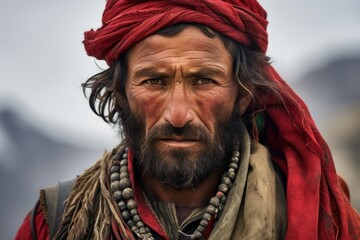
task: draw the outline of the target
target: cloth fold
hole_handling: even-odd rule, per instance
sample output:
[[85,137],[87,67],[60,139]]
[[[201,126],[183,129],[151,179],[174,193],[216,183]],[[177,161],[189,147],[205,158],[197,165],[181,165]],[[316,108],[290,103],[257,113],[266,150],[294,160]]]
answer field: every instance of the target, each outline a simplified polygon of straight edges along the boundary
[[273,167],[268,150],[260,144],[255,142],[251,142],[250,138],[248,134],[244,134],[241,140],[241,161],[237,176],[226,202],[224,210],[218,223],[211,233],[209,240],[224,239],[229,239],[233,240],[240,239],[284,239],[286,231],[286,199],[282,184]]
[[120,55],[132,46],[164,27],[173,25],[180,22],[193,23],[201,23],[243,44],[250,45],[260,51],[265,52],[267,48],[266,13],[256,1],[218,1],[204,0],[200,1],[186,0],[179,1],[175,0],[159,1],[128,1],[108,0],[106,6],[103,16],[102,25],[99,29],[85,32],[84,37],[84,42],[85,48],[88,54],[102,60],[106,60],[109,65],[113,63]]

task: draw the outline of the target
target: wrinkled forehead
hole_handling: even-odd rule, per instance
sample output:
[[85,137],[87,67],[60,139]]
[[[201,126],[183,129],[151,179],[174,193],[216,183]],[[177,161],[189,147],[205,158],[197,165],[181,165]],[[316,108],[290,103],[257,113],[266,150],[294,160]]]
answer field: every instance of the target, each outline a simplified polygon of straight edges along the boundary
[[183,24],[180,26],[178,25],[166,28],[146,38],[128,50],[128,57],[136,55],[140,55],[143,60],[150,59],[154,56],[162,54],[161,56],[171,56],[171,54],[175,54],[176,56],[186,54],[203,54],[203,56],[211,55],[214,56],[221,56],[230,54],[225,43],[219,34],[203,25],[201,27],[187,24]]
[[[212,52],[216,53],[220,51],[222,53],[225,49],[233,56],[234,51],[233,50],[236,44],[234,41],[217,32],[213,30],[207,26],[202,24],[195,24],[182,23],[164,28],[157,32],[147,37],[141,41],[130,48],[127,53],[135,52],[133,49],[137,49],[137,53],[139,50],[147,52],[147,54],[155,54],[157,49],[162,46],[166,45],[171,48],[184,48],[183,44],[195,46],[197,50],[207,52]],[[154,50],[152,53],[152,48]]]

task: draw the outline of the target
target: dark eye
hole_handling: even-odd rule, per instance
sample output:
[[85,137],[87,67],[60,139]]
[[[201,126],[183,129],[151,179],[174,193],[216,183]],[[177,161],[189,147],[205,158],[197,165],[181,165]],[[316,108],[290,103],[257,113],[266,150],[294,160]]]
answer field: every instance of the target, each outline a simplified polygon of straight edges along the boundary
[[211,84],[215,82],[211,79],[207,78],[199,78],[199,79],[195,81],[194,85]]
[[153,78],[146,80],[145,83],[153,85],[164,85],[164,81],[162,79],[158,78]]

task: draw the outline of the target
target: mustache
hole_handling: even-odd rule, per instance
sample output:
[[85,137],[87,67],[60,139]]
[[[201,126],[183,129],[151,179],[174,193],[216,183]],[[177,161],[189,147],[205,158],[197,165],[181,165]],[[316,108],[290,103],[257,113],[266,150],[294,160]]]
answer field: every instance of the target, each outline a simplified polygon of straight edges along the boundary
[[199,140],[208,141],[212,138],[208,130],[202,125],[198,125],[193,123],[189,123],[180,128],[174,127],[169,123],[164,123],[164,124],[156,126],[153,127],[149,132],[148,137],[148,141],[151,142],[156,140],[160,138],[170,138],[176,136],[176,137],[180,137],[186,139],[194,139]]

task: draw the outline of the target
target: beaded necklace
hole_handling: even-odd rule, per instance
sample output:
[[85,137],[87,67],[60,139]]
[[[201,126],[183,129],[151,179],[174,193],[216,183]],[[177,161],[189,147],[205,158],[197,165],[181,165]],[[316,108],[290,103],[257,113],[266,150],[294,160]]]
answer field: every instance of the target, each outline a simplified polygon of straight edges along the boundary
[[[110,172],[110,178],[111,182],[110,186],[113,196],[117,203],[123,219],[131,230],[134,233],[140,238],[138,239],[154,240],[154,238],[149,227],[145,225],[137,211],[137,204],[133,198],[134,194],[131,185],[128,169],[128,151],[127,147],[121,146],[113,157],[112,160],[112,164]],[[199,225],[196,229],[193,234],[189,235],[184,233],[179,229],[179,233],[188,237],[192,240],[202,238],[205,230],[208,225],[213,215],[215,219],[214,226],[215,226],[220,217],[223,210],[228,192],[231,187],[236,176],[239,165],[239,159],[240,155],[239,150],[239,143],[236,143],[228,169],[223,175],[216,194],[212,197],[210,199],[209,203],[206,208]]]

